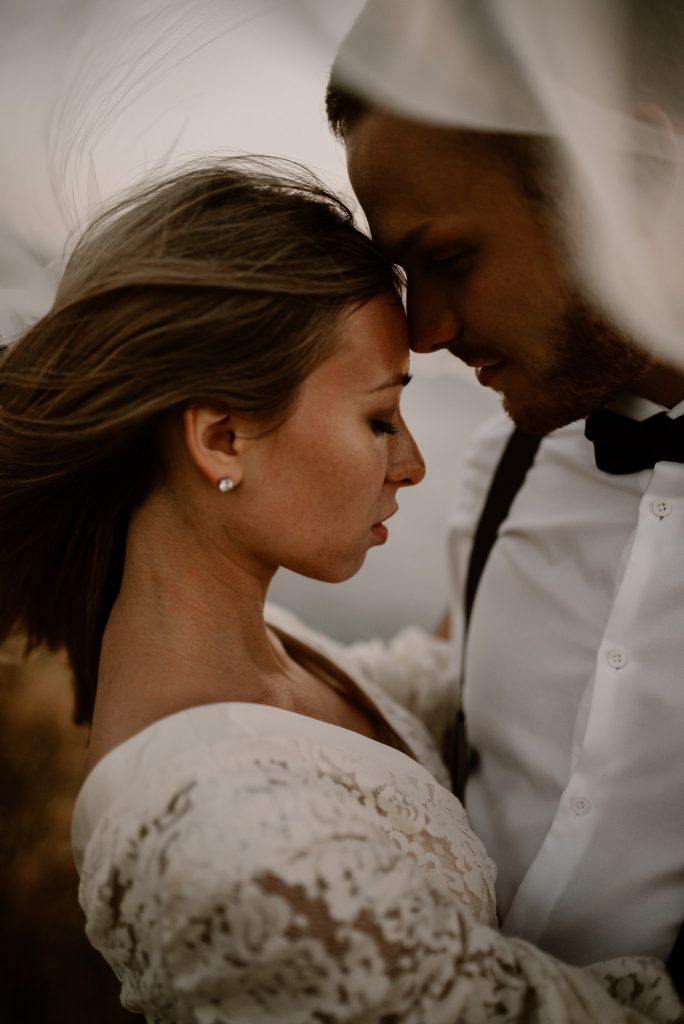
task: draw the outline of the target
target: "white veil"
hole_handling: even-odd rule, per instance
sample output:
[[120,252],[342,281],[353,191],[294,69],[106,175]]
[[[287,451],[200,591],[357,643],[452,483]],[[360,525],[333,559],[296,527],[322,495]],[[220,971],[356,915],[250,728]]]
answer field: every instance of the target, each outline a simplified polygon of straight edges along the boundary
[[[388,108],[422,120],[473,129],[542,135],[558,141],[557,155],[565,171],[557,198],[585,286],[624,328],[671,359],[684,363],[684,183],[681,172],[684,137],[684,0],[369,0],[339,51],[333,72],[341,84]],[[88,208],[97,206],[98,183],[107,197],[112,183],[100,180],[108,161],[100,160],[96,176],[86,150],[98,148],[100,129],[117,121],[134,96],[149,109],[148,137],[162,129],[150,150],[162,166],[179,136],[193,128],[193,114],[184,119],[181,99],[175,128],[164,81],[179,63],[244,20],[281,11],[293,30],[281,40],[282,59],[297,62],[297,41],[329,59],[342,27],[359,10],[359,0],[222,0],[144,0],[122,20],[101,0],[62,0],[85,33],[73,53],[67,82],[59,62],[42,77],[66,105],[50,113],[50,140],[57,129],[63,134],[49,161],[58,179],[89,195]],[[57,275],[48,272],[38,280],[18,255],[40,249],[40,238],[23,237],[21,250],[6,231],[0,241],[0,335],[11,336],[25,321],[45,310]],[[0,50],[51,55],[45,39],[33,40],[44,20],[34,20],[41,0],[31,0],[21,23],[28,26],[21,35],[11,22]],[[10,90],[9,73],[19,97],[36,89],[36,70],[28,61],[25,79],[17,80],[17,63],[5,59],[0,70],[0,84]],[[17,120],[37,139],[48,130],[18,113]],[[323,133],[323,80],[310,88],[321,111],[320,128]],[[221,112],[214,115],[218,147],[227,139]],[[224,102],[228,108],[242,103],[228,82]],[[46,188],[37,189],[45,198],[45,218],[51,215]],[[58,35],[57,19],[41,32]],[[148,47],[148,36],[156,24],[156,44]],[[11,208],[13,195],[5,188],[5,203]],[[48,264],[57,250],[42,254]],[[89,108],[84,100],[91,91],[94,101]]]
[[324,111],[325,82],[337,46],[361,8],[362,0],[165,0],[138,0],[130,4],[95,0],[0,0],[0,93],[5,99],[0,115],[0,344],[10,343],[51,306],[66,256],[87,223],[123,190],[170,171],[192,160],[245,152],[264,153],[295,159],[331,175],[336,186],[344,183],[344,154],[327,130]]
[[338,53],[333,73],[336,83],[386,108],[419,120],[479,130],[540,135],[557,141],[558,158],[564,171],[557,197],[584,285],[621,326],[669,359],[684,364],[684,185],[681,174],[684,138],[684,2],[676,0],[369,0]]

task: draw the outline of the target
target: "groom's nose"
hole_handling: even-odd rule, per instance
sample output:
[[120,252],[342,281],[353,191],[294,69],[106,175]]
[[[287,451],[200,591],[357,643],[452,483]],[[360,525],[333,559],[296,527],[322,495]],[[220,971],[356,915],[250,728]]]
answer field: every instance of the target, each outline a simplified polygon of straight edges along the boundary
[[410,347],[414,352],[429,353],[445,348],[450,348],[463,332],[463,322],[453,304],[444,293],[443,285],[430,280],[428,275],[412,275],[408,277],[407,292],[407,309]]

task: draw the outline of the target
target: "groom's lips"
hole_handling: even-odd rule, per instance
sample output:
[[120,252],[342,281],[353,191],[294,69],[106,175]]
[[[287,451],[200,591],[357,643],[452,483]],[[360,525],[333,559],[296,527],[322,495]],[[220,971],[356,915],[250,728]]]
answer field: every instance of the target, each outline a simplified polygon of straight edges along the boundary
[[480,384],[486,387],[492,387],[496,385],[496,380],[507,365],[505,361],[499,361],[497,362],[490,362],[483,364],[476,365],[475,370],[477,379]]
[[468,366],[474,369],[479,383],[485,386],[493,386],[499,374],[507,364],[507,361],[501,359],[496,355],[477,354],[468,352],[458,353],[454,351],[454,354],[464,362]]
[[476,370],[479,377],[481,370],[500,365],[506,361],[499,353],[492,350],[482,349],[478,349],[471,345],[462,343],[461,346],[455,343],[449,347],[449,351],[466,365]]

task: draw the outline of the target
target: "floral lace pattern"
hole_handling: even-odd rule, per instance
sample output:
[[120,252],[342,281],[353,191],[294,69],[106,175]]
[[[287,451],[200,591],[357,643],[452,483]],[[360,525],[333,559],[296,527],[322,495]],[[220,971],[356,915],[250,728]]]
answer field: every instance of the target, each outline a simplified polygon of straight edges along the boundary
[[[439,1024],[549,1020],[552,1024],[675,1022],[681,1007],[661,966],[651,961],[619,961],[589,969],[568,967],[519,940],[505,938],[496,931],[492,865],[458,801],[429,774],[437,754],[420,722],[401,734],[430,770],[402,753],[342,729],[276,709],[256,705],[224,704],[192,709],[158,722],[104,759],[86,782],[76,813],[76,856],[81,859],[81,894],[89,937],[121,978],[123,1003],[156,1024]],[[391,710],[391,724],[398,730],[409,713],[380,694]]]

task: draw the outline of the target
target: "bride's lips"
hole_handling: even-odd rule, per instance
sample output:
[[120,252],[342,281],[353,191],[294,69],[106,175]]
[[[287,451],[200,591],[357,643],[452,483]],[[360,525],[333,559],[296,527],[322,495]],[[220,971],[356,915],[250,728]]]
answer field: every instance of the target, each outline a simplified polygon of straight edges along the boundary
[[385,525],[384,521],[392,517],[398,509],[396,506],[383,520],[376,523],[371,527],[371,532],[377,544],[384,544],[388,537],[388,529]]
[[388,538],[388,530],[384,523],[376,523],[371,527],[371,532],[376,543],[380,544],[384,544]]

